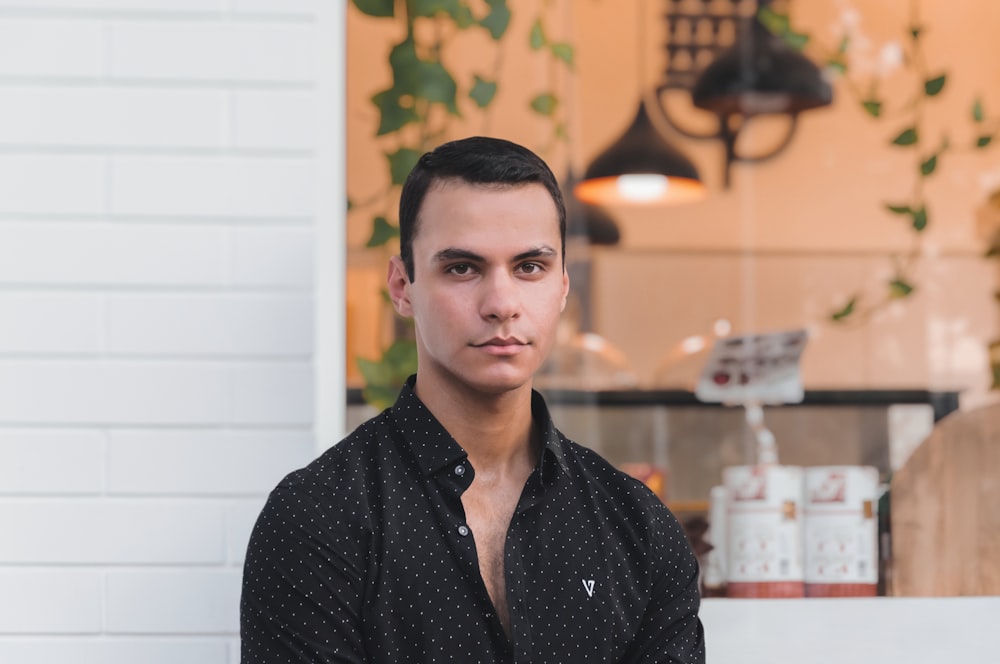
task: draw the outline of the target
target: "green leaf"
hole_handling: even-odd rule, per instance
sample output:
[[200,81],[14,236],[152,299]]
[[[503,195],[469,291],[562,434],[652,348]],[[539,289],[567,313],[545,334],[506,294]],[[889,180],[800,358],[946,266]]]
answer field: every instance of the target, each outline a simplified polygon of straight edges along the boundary
[[862,106],[867,113],[873,117],[879,117],[881,113],[882,106],[882,102],[873,99],[862,102]]
[[493,81],[489,81],[475,74],[474,79],[474,84],[468,93],[470,98],[476,103],[479,108],[485,108],[491,103],[497,91],[497,83]]
[[419,151],[408,148],[401,148],[393,153],[387,153],[386,156],[389,160],[390,172],[392,180],[392,184],[403,184],[408,174],[416,164],[421,155]]
[[974,102],[972,110],[972,115],[973,119],[976,123],[980,123],[984,121],[985,116],[983,107],[981,99],[977,98]]
[[906,205],[897,205],[887,204],[886,209],[895,214],[906,215],[912,215],[912,210],[910,206]]
[[853,296],[839,311],[834,312],[831,316],[832,321],[836,322],[843,321],[853,314],[857,303],[857,296]]
[[390,224],[384,216],[377,216],[373,219],[371,235],[366,245],[368,248],[372,248],[384,245],[393,239],[399,236],[399,231],[397,227]]
[[354,204],[350,197],[347,197],[346,202],[346,211],[349,212],[354,208]]
[[414,16],[430,17],[440,12],[448,14],[454,18],[460,11],[459,0],[407,0],[408,3]]
[[928,214],[925,207],[922,206],[921,208],[917,209],[912,212],[912,228],[917,232],[921,232],[925,230],[928,224]]
[[415,343],[411,340],[402,339],[395,342],[384,352],[383,359],[387,364],[393,368],[396,377],[404,379],[416,372],[417,366],[417,360],[416,347]]
[[531,49],[536,51],[541,49],[547,43],[545,37],[542,23],[540,18],[537,18],[532,25],[529,35],[529,44]]
[[782,36],[790,31],[790,21],[789,16],[785,13],[780,13],[768,6],[761,6],[757,13],[757,19],[763,25],[773,34],[777,36]]
[[829,59],[826,63],[826,68],[832,70],[837,74],[842,75],[847,72],[847,66],[845,61],[839,58]]
[[352,0],[356,8],[364,14],[376,17],[390,17],[394,16],[394,0]]
[[487,0],[487,4],[490,8],[489,14],[479,22],[479,25],[488,31],[494,41],[499,40],[505,33],[509,25],[511,17],[511,13],[507,5],[507,0]]
[[420,120],[420,116],[413,108],[402,105],[399,95],[395,89],[389,89],[376,94],[371,99],[372,103],[379,109],[380,119],[376,136],[380,136],[394,132],[406,125]]
[[899,146],[910,146],[916,144],[918,141],[918,133],[916,127],[911,127],[901,132],[897,137],[893,139],[892,144]]
[[396,45],[390,52],[389,60],[393,73],[394,84],[393,91],[399,97],[410,95],[445,105],[453,115],[459,114],[456,103],[457,87],[454,79],[439,61],[422,60],[417,56],[414,39],[408,36],[404,41]]
[[844,35],[838,45],[837,49],[837,53],[842,54],[846,54],[850,44],[850,36]]
[[922,26],[916,25],[910,26],[910,33],[912,40],[918,40],[922,33]]
[[574,49],[572,45],[567,43],[560,42],[551,44],[550,48],[552,55],[563,61],[572,69],[574,62]]
[[530,105],[533,111],[541,115],[550,116],[554,113],[559,101],[556,96],[550,93],[544,93],[536,96],[531,100]]
[[476,24],[474,16],[470,8],[466,4],[461,4],[458,9],[451,15],[457,26],[457,27],[464,30]]
[[987,147],[991,143],[993,139],[993,135],[984,135],[977,138],[976,148],[983,148]]
[[926,177],[930,175],[936,170],[937,164],[938,155],[933,155],[921,163],[920,167],[920,171],[921,175]]
[[947,77],[946,75],[941,75],[934,78],[926,80],[924,84],[925,94],[928,96],[936,96],[942,91],[945,85]]
[[889,282],[890,296],[891,298],[896,299],[904,298],[908,296],[913,292],[914,288],[911,284],[906,281],[901,277],[897,277]]
[[804,49],[808,43],[810,39],[808,34],[790,31],[781,36],[786,45],[795,50],[800,51]]
[[554,134],[556,138],[563,141],[568,142],[570,137],[566,125],[563,123],[558,123],[555,127]]

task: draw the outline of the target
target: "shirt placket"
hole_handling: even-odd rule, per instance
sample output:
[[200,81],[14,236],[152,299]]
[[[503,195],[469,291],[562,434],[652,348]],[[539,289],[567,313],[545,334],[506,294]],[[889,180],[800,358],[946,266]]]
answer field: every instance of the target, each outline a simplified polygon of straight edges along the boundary
[[533,637],[531,629],[532,624],[528,594],[531,584],[526,575],[522,545],[526,538],[531,536],[528,531],[530,517],[528,513],[540,502],[542,487],[540,479],[540,472],[538,468],[530,475],[511,521],[505,543],[505,581],[510,614],[512,643],[514,650],[514,662],[529,664],[533,657]]
[[494,647],[497,652],[508,652],[509,644],[480,573],[477,551],[473,534],[467,523],[461,496],[472,483],[474,472],[467,460],[462,460],[441,471],[438,477],[438,483],[450,509],[446,513],[439,515],[450,547],[456,559],[463,578],[470,592],[474,594],[484,620],[488,621],[491,627]]

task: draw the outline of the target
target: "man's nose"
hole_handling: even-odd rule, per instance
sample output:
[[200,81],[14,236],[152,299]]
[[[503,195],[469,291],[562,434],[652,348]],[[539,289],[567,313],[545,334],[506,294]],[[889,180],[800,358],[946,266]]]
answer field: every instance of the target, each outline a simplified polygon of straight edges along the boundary
[[481,314],[484,318],[496,320],[505,320],[519,316],[520,312],[520,290],[513,276],[509,274],[492,274],[483,281],[483,291],[481,301]]

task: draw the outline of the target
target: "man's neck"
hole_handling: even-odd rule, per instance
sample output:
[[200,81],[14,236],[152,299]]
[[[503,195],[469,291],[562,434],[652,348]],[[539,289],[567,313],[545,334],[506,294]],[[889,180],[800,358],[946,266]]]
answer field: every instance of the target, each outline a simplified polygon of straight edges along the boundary
[[469,459],[478,476],[505,476],[512,474],[523,475],[534,467],[538,454],[531,409],[531,384],[515,390],[498,394],[485,394],[453,389],[437,384],[433,379],[422,382],[418,376],[416,395],[469,455]]

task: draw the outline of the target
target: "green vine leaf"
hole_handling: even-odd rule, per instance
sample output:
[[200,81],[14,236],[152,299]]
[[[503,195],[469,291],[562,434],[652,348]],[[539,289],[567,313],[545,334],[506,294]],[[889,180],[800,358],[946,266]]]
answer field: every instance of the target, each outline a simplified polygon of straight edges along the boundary
[[346,202],[346,210],[348,213],[352,211],[354,207],[354,204],[351,198],[348,195]]
[[913,25],[910,29],[910,34],[911,38],[915,41],[919,39],[922,33],[922,26],[917,25]]
[[560,42],[551,44],[550,49],[553,56],[563,61],[568,67],[572,68],[574,64],[574,50],[572,45],[562,42]]
[[912,211],[912,226],[915,231],[919,233],[924,231],[928,224],[928,214],[926,208],[922,206],[921,208]]
[[420,151],[409,148],[401,148],[393,153],[385,153],[389,163],[392,184],[397,185],[402,185],[409,173],[415,165],[421,155]]
[[470,8],[463,3],[459,7],[452,15],[453,20],[460,29],[464,30],[476,24],[476,21]]
[[925,177],[931,175],[936,169],[938,161],[938,155],[933,155],[920,164],[920,174]]
[[763,25],[773,34],[778,36],[782,36],[791,30],[789,17],[786,13],[778,12],[768,6],[761,6],[757,13],[757,19]]
[[857,296],[854,296],[839,310],[831,314],[831,320],[835,322],[840,322],[851,316],[854,312],[858,300]]
[[887,204],[886,209],[895,214],[904,215],[912,215],[913,210],[910,206],[906,205],[897,205]]
[[924,86],[926,96],[936,96],[942,91],[945,85],[947,77],[946,75],[941,75],[934,78],[926,80]]
[[529,39],[530,48],[535,51],[539,50],[545,46],[547,42],[545,37],[542,23],[540,17],[534,21],[530,30]]
[[491,37],[494,41],[498,41],[505,33],[509,25],[511,17],[511,13],[507,5],[507,0],[486,0],[490,10],[488,15],[479,21],[479,25],[488,31]]
[[474,79],[474,83],[469,92],[469,97],[476,103],[479,108],[485,108],[491,103],[497,91],[497,83],[493,81],[489,81],[475,74]]
[[455,19],[460,10],[459,0],[407,0],[414,16],[425,17],[431,17],[438,13],[445,13]]
[[364,14],[375,17],[390,17],[394,16],[394,0],[352,0],[356,8]]
[[387,408],[394,403],[400,389],[408,377],[417,371],[417,355],[415,341],[403,339],[395,342],[385,351],[379,361],[373,361],[357,357],[357,365],[365,380],[366,386],[363,391],[363,396],[366,402],[378,408]]
[[460,115],[456,104],[457,84],[449,72],[439,61],[421,60],[416,53],[415,43],[411,35],[390,51],[389,61],[393,72],[394,83],[393,90],[398,96],[409,95],[425,99],[433,103],[441,103],[454,115]]
[[399,236],[399,232],[398,228],[390,224],[384,216],[377,216],[373,219],[371,235],[366,245],[369,248],[379,247],[384,245],[393,239]]
[[402,105],[400,96],[395,89],[389,89],[376,94],[371,99],[372,103],[376,106],[380,114],[380,122],[375,136],[380,136],[394,132],[406,125],[420,120],[420,116],[414,109]]
[[899,146],[908,146],[915,145],[918,141],[918,133],[915,127],[906,129],[893,139],[892,144]]
[[847,63],[839,58],[828,59],[825,66],[837,74],[842,75],[846,74],[847,70]]
[[993,137],[992,135],[985,135],[978,137],[976,144],[976,148],[984,148],[991,144]]
[[867,113],[873,117],[880,117],[882,108],[882,102],[872,99],[862,102],[862,106]]
[[984,121],[985,115],[981,99],[977,98],[973,103],[972,112],[972,116],[973,120],[977,123],[981,123]]
[[558,98],[554,95],[550,93],[543,93],[534,97],[530,103],[532,110],[541,115],[548,116],[553,115],[558,104]]
[[889,282],[890,297],[894,299],[899,299],[904,298],[913,293],[914,286],[901,277],[897,277]]

